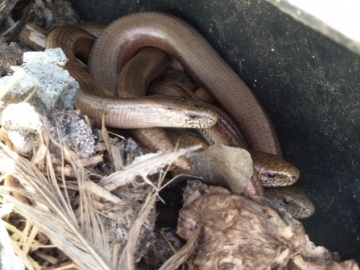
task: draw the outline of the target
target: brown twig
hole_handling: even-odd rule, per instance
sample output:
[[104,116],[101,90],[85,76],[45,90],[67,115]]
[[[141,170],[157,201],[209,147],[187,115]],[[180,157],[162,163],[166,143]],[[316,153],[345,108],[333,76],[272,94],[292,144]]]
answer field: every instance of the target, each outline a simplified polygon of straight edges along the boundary
[[28,22],[31,18],[32,14],[31,12],[33,3],[29,3],[24,10],[23,16],[22,17],[14,28],[5,39],[5,41],[9,43],[15,41],[18,37],[20,33],[24,27]]

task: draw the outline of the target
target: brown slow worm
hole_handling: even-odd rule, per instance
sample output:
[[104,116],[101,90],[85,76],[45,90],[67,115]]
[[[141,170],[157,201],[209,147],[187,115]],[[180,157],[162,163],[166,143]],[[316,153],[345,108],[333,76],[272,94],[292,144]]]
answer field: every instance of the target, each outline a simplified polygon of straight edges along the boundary
[[154,12],[146,12],[127,15],[111,23],[97,39],[91,52],[89,62],[89,71],[92,77],[103,87],[115,92],[120,71],[127,61],[141,48],[150,46],[159,48],[175,58],[182,64],[193,79],[211,93],[222,108],[236,121],[251,149],[281,155],[281,149],[271,121],[253,93],[239,77],[204,38],[201,34],[188,24],[179,18],[166,14]]
[[[256,150],[281,156],[281,148],[272,124],[265,111],[252,92],[231,68],[224,61],[204,38],[191,26],[178,18],[165,14],[153,12],[146,12],[132,14],[118,19],[107,27],[97,40],[91,52],[89,63],[89,72],[101,86],[110,88],[114,92],[118,84],[118,76],[121,70],[131,57],[142,48],[152,46],[160,49],[177,59],[196,82],[210,92],[216,100],[233,118],[241,130],[250,149]],[[294,175],[294,170],[288,173],[284,170],[273,179],[274,173],[264,173],[260,171],[262,181],[270,185],[278,185],[281,180],[283,185],[290,184],[285,181],[293,183],[299,177]],[[303,208],[308,209],[308,214],[312,214],[314,206],[310,203]],[[287,204],[287,200],[278,202]],[[241,101],[241,106],[237,103]]]
[[[255,151],[250,151],[252,157],[254,169],[253,176],[248,186],[243,193],[249,196],[265,196],[275,205],[276,209],[285,211],[292,214],[294,217],[299,219],[309,217],[314,211],[314,207],[311,201],[301,189],[292,186],[284,187],[292,184],[299,179],[299,171],[296,167],[277,155]],[[213,126],[205,130],[200,131],[201,135],[208,141],[208,144],[219,143],[229,146],[235,147],[248,148],[243,143],[243,139],[240,132],[236,128],[230,117],[224,112],[213,106],[212,107],[219,113],[218,122]],[[188,95],[194,98],[194,93],[182,87],[174,81],[163,81],[152,84],[148,92],[152,94],[173,95],[177,95],[181,96]],[[183,148],[198,143],[199,138],[192,136],[184,139],[184,133],[171,134],[174,141],[181,139]],[[232,183],[228,183],[226,178],[223,183],[217,183],[229,187],[238,185]],[[206,150],[206,145],[201,148]],[[202,97],[207,99],[208,97]]]
[[192,99],[187,98],[154,96],[116,99],[107,96],[109,92],[106,87],[100,88],[77,61],[76,56],[81,58],[87,56],[94,42],[95,37],[86,31],[76,27],[70,26],[65,26],[56,29],[51,32],[47,39],[46,48],[50,48],[61,47],[69,60],[66,64],[65,68],[69,71],[70,75],[77,80],[80,85],[75,97],[75,105],[84,114],[96,119],[100,119],[104,116],[105,125],[121,128],[180,127],[198,128],[198,126],[209,127],[215,124],[217,120],[217,115],[213,112],[209,106],[202,102]]
[[[276,208],[285,210],[297,218],[304,218],[311,214],[313,210],[313,205],[301,189],[292,188],[283,188],[277,189],[273,187],[292,185],[299,177],[299,170],[294,166],[277,155],[261,152],[251,151],[254,168],[253,176],[249,185],[245,190],[245,194],[250,195],[265,196],[276,204]],[[120,97],[137,96],[142,96],[148,94],[180,96],[189,96],[193,98],[197,98],[192,90],[182,86],[174,81],[163,81],[152,83],[150,89],[146,91],[153,80],[163,73],[168,62],[167,57],[162,50],[152,47],[144,47],[137,52],[124,66],[121,71],[119,76],[117,93]],[[219,114],[217,123],[213,126],[207,129],[198,130],[202,136],[209,144],[220,143],[229,146],[236,147],[247,148],[241,133],[237,128],[236,125],[228,115],[215,105],[210,106]],[[154,129],[137,129],[132,132],[141,143],[152,141],[156,150],[164,150],[175,149],[171,141],[163,129],[158,128]],[[216,183],[231,187],[236,187],[237,183],[231,183],[226,178],[224,183]],[[177,133],[179,137],[172,142],[179,141],[184,141],[184,134]],[[197,144],[193,140],[196,137],[191,137],[190,145]],[[270,187],[270,191],[266,188],[264,193],[263,187]],[[205,95],[203,98],[209,99]],[[203,179],[206,183],[208,179]],[[217,170],[216,165],[213,169]]]
[[[96,81],[100,83],[102,90],[95,86],[92,81],[76,63],[75,55],[87,55],[93,42],[93,37],[88,42],[89,35],[84,31],[79,39],[79,33],[72,34],[77,38],[76,43],[68,32],[73,30],[62,27],[51,33],[48,39],[47,47],[59,47],[66,48],[66,54],[70,61],[67,67],[72,76],[79,81],[82,90],[78,91],[76,98],[76,105],[83,113],[100,120],[103,113],[106,117],[105,123],[110,126],[121,127],[125,128],[186,126],[191,127],[207,127],[213,124],[217,116],[207,111],[207,106],[202,103],[181,98],[159,97],[127,98],[115,99],[106,97],[106,93],[111,95],[116,92],[117,78],[120,71],[126,62],[141,48],[151,46],[159,48],[178,59],[195,80],[213,95],[217,101],[234,119],[241,128],[250,147],[254,149],[274,154],[281,155],[281,150],[271,122],[256,98],[246,85],[215,51],[200,34],[189,25],[181,20],[172,16],[159,13],[148,12],[129,15],[118,20],[108,26],[96,41],[90,54],[89,69]],[[189,113],[175,124],[173,118],[177,119],[184,111]],[[165,119],[155,119],[156,112],[162,116],[166,115]],[[238,101],[242,101],[242,106],[238,106]],[[142,112],[147,107],[150,111]]]

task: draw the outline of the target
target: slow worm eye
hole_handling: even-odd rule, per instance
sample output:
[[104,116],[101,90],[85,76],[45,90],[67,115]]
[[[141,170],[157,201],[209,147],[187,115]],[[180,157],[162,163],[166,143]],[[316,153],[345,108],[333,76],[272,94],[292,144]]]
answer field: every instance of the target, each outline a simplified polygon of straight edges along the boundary
[[273,179],[277,176],[273,173],[268,173],[267,176],[269,178]]
[[189,114],[189,117],[192,119],[196,119],[197,117],[197,116],[193,114]]
[[285,197],[283,200],[282,198],[282,203],[286,205],[290,204],[290,203]]

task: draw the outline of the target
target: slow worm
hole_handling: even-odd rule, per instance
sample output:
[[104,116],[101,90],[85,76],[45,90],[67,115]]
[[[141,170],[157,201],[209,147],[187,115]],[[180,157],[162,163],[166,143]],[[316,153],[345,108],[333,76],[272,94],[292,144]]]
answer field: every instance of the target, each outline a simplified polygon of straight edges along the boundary
[[100,119],[104,116],[105,124],[112,127],[124,128],[175,127],[184,127],[195,128],[199,126],[205,127],[209,127],[215,124],[217,120],[217,115],[212,111],[210,107],[203,102],[187,98],[153,96],[116,99],[109,97],[109,91],[107,87],[99,87],[83,68],[75,57],[86,58],[94,42],[95,37],[86,31],[76,27],[70,26],[65,26],[56,29],[51,32],[47,39],[46,48],[50,48],[61,47],[69,60],[66,64],[65,68],[69,71],[70,75],[77,80],[80,85],[75,97],[75,105],[84,114],[96,119]]
[[144,12],[127,15],[115,21],[105,28],[103,32],[96,41],[91,52],[89,62],[89,72],[96,82],[103,87],[115,92],[120,71],[127,61],[141,48],[149,46],[159,48],[175,58],[182,64],[194,80],[211,93],[219,104],[235,121],[243,134],[250,148],[269,153],[281,155],[281,149],[274,128],[265,111],[253,93],[231,68],[219,55],[200,33],[191,26],[179,18],[166,14],[154,12]]
[[[252,178],[248,186],[243,193],[249,196],[265,196],[274,204],[275,208],[292,214],[296,218],[301,219],[310,216],[314,211],[314,207],[311,201],[301,189],[291,186],[299,177],[299,171],[296,167],[277,155],[255,151],[250,151],[252,157],[254,170]],[[211,106],[219,113],[218,122],[213,126],[205,130],[200,130],[202,137],[207,139],[208,144],[221,143],[228,146],[246,148],[246,144],[244,145],[242,136],[230,117],[216,106]],[[195,98],[194,93],[182,87],[173,81],[153,83],[148,92],[154,94],[188,96]],[[173,142],[181,138],[184,147],[190,146],[198,143],[199,138],[185,133],[178,133],[172,134]],[[237,187],[236,183],[227,182],[231,180],[225,179],[220,183],[217,179],[217,184],[225,185],[227,187]],[[203,150],[207,147],[203,145]],[[214,170],[217,170],[216,165]],[[212,173],[208,171],[207,174]],[[206,182],[208,180],[202,179]]]
[[[110,126],[125,128],[174,127],[191,127],[204,128],[212,126],[216,122],[217,116],[209,107],[203,103],[195,100],[175,97],[129,97],[116,99],[106,96],[115,94],[118,83],[119,74],[125,64],[136,52],[145,47],[155,47],[160,49],[179,60],[195,81],[209,92],[222,107],[235,121],[240,128],[250,149],[256,150],[281,156],[281,150],[276,133],[269,118],[255,96],[246,85],[197,31],[185,22],[173,16],[154,12],[146,12],[132,14],[121,18],[106,27],[95,43],[93,36],[84,31],[79,38],[79,32],[65,27],[59,28],[52,32],[48,38],[47,47],[63,47],[69,60],[67,68],[73,77],[78,80],[81,87],[76,96],[76,106],[85,114],[98,119],[105,114],[105,123]],[[101,88],[97,87],[93,81],[76,61],[76,56],[87,56],[92,45],[88,66],[90,73]]]

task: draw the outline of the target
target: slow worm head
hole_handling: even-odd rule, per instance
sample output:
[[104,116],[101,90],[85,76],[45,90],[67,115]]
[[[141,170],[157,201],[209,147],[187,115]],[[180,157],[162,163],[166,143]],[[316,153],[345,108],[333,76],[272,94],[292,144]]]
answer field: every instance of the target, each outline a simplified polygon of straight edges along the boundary
[[296,167],[285,160],[281,157],[276,155],[255,151],[250,151],[252,157],[254,169],[254,173],[264,187],[271,187],[286,186],[291,185],[297,181],[300,175],[299,171]]
[[295,187],[289,186],[291,187],[279,187],[275,189],[273,188],[264,188],[265,197],[270,198],[276,209],[287,212],[291,213],[293,217],[298,219],[305,218],[311,216],[315,212],[315,208],[311,201],[308,198],[301,189]]

